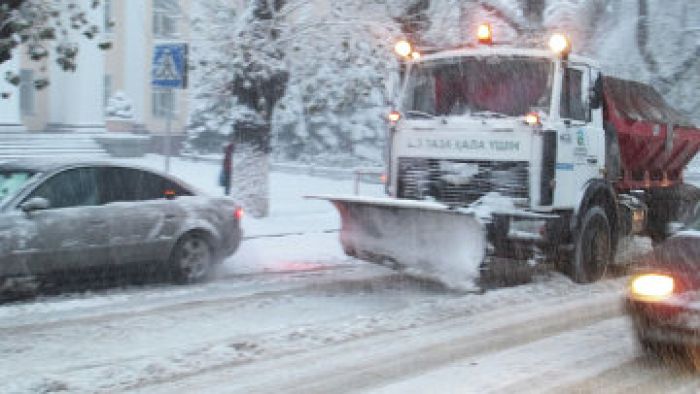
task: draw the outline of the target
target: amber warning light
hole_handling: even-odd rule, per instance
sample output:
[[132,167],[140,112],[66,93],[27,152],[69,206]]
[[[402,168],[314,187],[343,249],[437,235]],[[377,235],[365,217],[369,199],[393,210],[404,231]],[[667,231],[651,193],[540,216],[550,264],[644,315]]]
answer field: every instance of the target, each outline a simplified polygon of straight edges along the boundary
[[525,115],[525,121],[528,125],[532,126],[536,126],[541,125],[541,119],[538,113],[534,112],[531,112]]
[[571,51],[571,43],[569,39],[563,34],[558,33],[554,34],[550,37],[549,44],[550,50],[565,59]]
[[477,31],[477,36],[479,43],[484,44],[491,45],[493,42],[493,31],[491,25],[487,23],[485,23],[478,26]]
[[388,120],[393,124],[397,123],[401,118],[401,114],[397,111],[393,111],[388,114]]
[[396,54],[402,57],[409,57],[413,53],[413,49],[411,44],[407,41],[403,40],[399,41],[395,44],[394,50]]

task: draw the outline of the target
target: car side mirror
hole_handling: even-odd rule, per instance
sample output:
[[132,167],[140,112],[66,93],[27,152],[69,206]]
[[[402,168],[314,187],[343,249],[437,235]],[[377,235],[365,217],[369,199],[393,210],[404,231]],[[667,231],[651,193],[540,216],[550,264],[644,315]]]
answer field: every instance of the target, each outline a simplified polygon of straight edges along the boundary
[[48,199],[41,197],[33,197],[20,205],[21,210],[26,213],[29,213],[34,211],[43,210],[50,208],[50,203]]

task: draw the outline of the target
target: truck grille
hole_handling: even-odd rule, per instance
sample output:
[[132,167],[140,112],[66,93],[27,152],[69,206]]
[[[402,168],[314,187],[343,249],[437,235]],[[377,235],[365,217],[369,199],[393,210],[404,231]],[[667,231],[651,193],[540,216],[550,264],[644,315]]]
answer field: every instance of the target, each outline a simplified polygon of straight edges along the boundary
[[489,192],[497,192],[504,196],[510,197],[516,200],[517,205],[529,205],[529,167],[528,162],[449,160],[414,158],[399,158],[398,198],[421,199],[431,198],[449,205],[458,206],[464,206],[470,204]]

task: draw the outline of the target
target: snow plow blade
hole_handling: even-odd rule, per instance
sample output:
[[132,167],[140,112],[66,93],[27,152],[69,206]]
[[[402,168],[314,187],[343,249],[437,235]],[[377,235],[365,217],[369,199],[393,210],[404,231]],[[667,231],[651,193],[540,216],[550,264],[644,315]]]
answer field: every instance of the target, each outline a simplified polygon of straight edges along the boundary
[[351,196],[309,196],[309,198],[326,200],[334,204],[340,215],[341,221],[340,240],[345,254],[364,260],[388,266],[414,276],[440,281],[448,287],[464,290],[473,290],[478,289],[476,282],[479,277],[480,266],[484,259],[486,250],[485,230],[483,225],[473,214],[451,209],[439,203],[388,198],[378,198]]

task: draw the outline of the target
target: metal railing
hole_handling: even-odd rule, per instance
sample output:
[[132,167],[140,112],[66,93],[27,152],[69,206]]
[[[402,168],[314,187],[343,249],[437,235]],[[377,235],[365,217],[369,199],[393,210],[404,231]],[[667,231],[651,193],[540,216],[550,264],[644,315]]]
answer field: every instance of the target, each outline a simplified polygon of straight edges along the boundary
[[365,168],[355,168],[353,171],[354,186],[353,190],[355,195],[359,195],[360,191],[360,182],[363,180],[367,181],[371,183],[384,183],[386,180],[384,171],[384,167],[369,167]]

